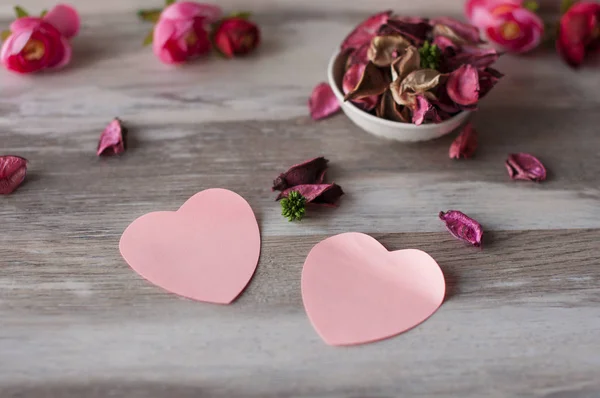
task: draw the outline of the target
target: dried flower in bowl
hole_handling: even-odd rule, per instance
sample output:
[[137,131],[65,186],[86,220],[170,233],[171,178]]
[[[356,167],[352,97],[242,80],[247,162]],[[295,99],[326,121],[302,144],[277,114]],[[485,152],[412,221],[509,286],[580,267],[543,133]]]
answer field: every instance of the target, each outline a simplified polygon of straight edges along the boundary
[[[447,17],[433,19],[397,16],[387,12],[374,15],[359,25],[343,42],[337,59],[332,63],[337,86],[343,92],[345,101],[350,101],[362,111],[383,119],[411,124],[440,123],[456,116],[461,112],[475,110],[480,99],[492,89],[503,75],[489,67],[498,59],[499,53],[485,44],[481,39],[479,30],[475,26]],[[396,106],[391,105],[390,100],[395,102]]]
[[283,191],[291,187],[294,187],[298,185],[315,184],[319,184],[323,183],[327,170],[329,161],[323,157],[317,157],[292,166],[285,172],[281,174],[274,180],[272,190],[275,191]]

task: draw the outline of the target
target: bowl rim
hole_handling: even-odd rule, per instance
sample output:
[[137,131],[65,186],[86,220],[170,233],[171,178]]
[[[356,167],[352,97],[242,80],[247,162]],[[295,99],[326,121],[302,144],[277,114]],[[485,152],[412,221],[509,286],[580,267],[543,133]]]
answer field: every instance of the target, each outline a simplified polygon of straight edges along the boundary
[[438,123],[432,123],[417,125],[409,123],[398,122],[380,118],[364,111],[353,104],[349,101],[344,101],[344,95],[337,86],[333,72],[335,62],[340,53],[340,51],[335,50],[330,60],[328,66],[327,73],[330,86],[338,100],[341,106],[346,106],[352,108],[361,114],[361,116],[373,122],[381,124],[390,127],[414,130],[429,128],[433,126],[443,126],[452,123],[456,118],[465,117],[472,112],[471,111],[465,110],[458,113],[445,121]]

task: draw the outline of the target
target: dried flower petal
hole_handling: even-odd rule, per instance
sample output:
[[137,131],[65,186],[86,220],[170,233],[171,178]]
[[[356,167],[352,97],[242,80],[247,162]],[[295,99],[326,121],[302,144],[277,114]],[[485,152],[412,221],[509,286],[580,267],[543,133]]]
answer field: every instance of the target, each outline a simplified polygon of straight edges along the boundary
[[386,34],[383,32],[396,32],[410,40],[415,45],[419,46],[426,40],[427,36],[432,29],[427,20],[418,18],[390,18],[382,27],[379,32],[379,34]]
[[[342,82],[342,88],[345,94],[352,92],[362,79],[366,66],[366,64],[353,64],[345,73]],[[356,105],[360,108],[366,111],[370,111],[375,107],[379,100],[378,95],[372,95],[370,96],[364,97],[351,100],[352,103]]]
[[469,24],[461,22],[453,18],[447,17],[441,17],[431,20],[430,22],[433,26],[433,33],[434,37],[441,36],[447,37],[455,43],[460,45],[467,44],[478,44],[482,42],[480,38],[480,33],[478,28]]
[[415,125],[419,125],[425,122],[429,122],[438,123],[442,121],[448,117],[447,115],[443,114],[433,106],[432,102],[427,99],[424,95],[416,95],[416,101],[412,108],[412,121]]
[[404,89],[408,89],[414,92],[419,93],[423,93],[430,90],[434,88],[440,83],[441,73],[433,69],[421,69],[412,72],[408,75],[406,77],[402,82]]
[[323,157],[317,157],[295,165],[291,166],[286,172],[281,174],[274,180],[272,190],[283,191],[289,188],[297,185],[312,184],[319,184],[323,183],[327,170],[329,161]]
[[526,180],[538,182],[545,181],[547,173],[545,167],[537,158],[530,154],[526,153],[517,153],[515,154],[510,154],[505,164],[510,178],[514,180]]
[[313,90],[309,99],[308,104],[311,116],[313,120],[321,120],[334,114],[340,110],[340,104],[329,84],[322,82],[317,85]]
[[[388,77],[370,61],[364,68],[361,78],[353,89],[347,92],[344,98],[346,100],[353,100],[371,96],[377,96],[383,93],[388,88],[390,81]],[[343,87],[344,91],[346,91],[346,80],[346,75],[344,78]],[[351,83],[349,79],[347,83]],[[347,73],[350,71],[350,68]]]
[[376,110],[376,116],[385,119],[398,122],[403,122],[407,123],[411,121],[411,117],[408,108],[400,105],[394,101],[393,97],[390,90],[387,90],[381,97],[380,101]]
[[456,103],[462,105],[472,105],[477,103],[479,98],[479,77],[477,69],[471,65],[464,65],[451,73],[448,78],[446,87],[449,97]]
[[28,161],[22,157],[9,155],[0,156],[0,195],[9,194],[16,190],[23,182],[26,176]]
[[480,247],[482,243],[483,230],[481,226],[478,222],[459,211],[454,210],[450,210],[447,212],[440,212],[439,217],[446,225],[447,230],[456,238],[472,245],[476,247]]
[[357,48],[365,44],[370,42],[377,33],[381,26],[385,24],[392,12],[390,11],[385,11],[371,16],[359,24],[344,40],[341,45],[341,49],[344,50],[350,48]]
[[307,203],[311,203],[331,207],[336,207],[340,198],[344,193],[342,189],[339,185],[334,183],[330,184],[314,184],[298,185],[285,190],[278,195],[277,200],[288,197],[292,191],[296,191],[305,198]]
[[117,155],[125,151],[125,141],[126,129],[122,125],[121,121],[116,117],[105,129],[102,133],[98,144],[97,153],[98,156],[105,155],[111,156],[112,155]]
[[369,62],[368,53],[371,44],[367,43],[353,50],[349,50],[351,52],[348,57],[346,64],[346,70],[350,67],[355,64],[361,64],[365,65]]
[[371,44],[368,50],[368,59],[377,66],[382,67],[390,66],[394,60],[398,57],[398,55],[404,52],[406,48],[410,46],[410,42],[400,35],[393,35],[377,36],[372,39]]
[[487,68],[479,71],[479,87],[480,85],[479,94],[479,99],[483,98],[497,83],[504,75],[496,70],[492,68]]
[[447,57],[445,61],[446,68],[449,70],[454,70],[465,64],[469,64],[479,69],[488,67],[497,61],[500,55],[495,49],[464,45],[452,55]]
[[410,73],[420,68],[420,55],[418,50],[415,46],[411,46],[406,48],[405,52],[393,62],[391,66],[392,72],[392,78],[400,82]]
[[477,133],[470,122],[465,125],[460,133],[452,143],[449,150],[449,156],[451,159],[468,158],[473,156],[476,150],[478,142],[477,141]]

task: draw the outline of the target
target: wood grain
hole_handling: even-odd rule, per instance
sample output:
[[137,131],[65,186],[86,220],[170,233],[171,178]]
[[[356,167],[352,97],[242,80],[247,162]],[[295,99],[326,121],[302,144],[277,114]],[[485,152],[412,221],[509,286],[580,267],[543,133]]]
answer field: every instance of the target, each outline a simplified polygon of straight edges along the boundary
[[[74,41],[74,63],[63,72],[23,77],[0,71],[0,151],[27,157],[31,163],[29,178],[16,194],[0,198],[0,382],[0,397],[380,397],[492,397],[597,398],[600,394],[600,197],[599,74],[591,67],[575,72],[565,67],[552,51],[541,49],[529,57],[503,57],[498,66],[507,76],[483,103],[473,121],[481,136],[476,159],[454,163],[446,157],[451,136],[423,144],[406,145],[379,140],[358,129],[343,114],[316,124],[307,115],[306,100],[314,84],[325,79],[325,65],[342,37],[375,6],[370,2],[300,2],[263,0],[252,4],[264,33],[264,45],[255,56],[235,61],[212,59],[173,69],[157,63],[149,49],[139,46],[150,26],[136,22],[133,11],[146,1],[75,1],[84,14],[82,34]],[[313,331],[303,311],[299,285],[302,264],[310,248],[325,237],[347,231],[369,232],[391,250],[414,247],[428,251],[440,263],[448,282],[448,296],[440,311],[421,326],[397,338],[362,347],[337,349],[326,346]],[[118,240],[125,227],[139,215],[156,210],[174,210],[196,191],[215,186],[232,189],[246,197],[256,211],[264,241],[259,269],[245,293],[231,306],[213,306],[180,299],[148,284],[130,270],[118,254]],[[331,177],[347,191],[339,209],[315,209],[301,225],[285,222],[270,190],[270,181],[290,164],[320,154],[331,159]],[[486,231],[483,251],[464,246],[446,233],[436,214],[455,207],[480,220]],[[519,151],[536,153],[550,169],[549,180],[541,185],[508,181],[503,164],[506,154]],[[113,116],[121,116],[131,130],[128,152],[120,158],[96,159],[95,149],[100,132]],[[430,0],[397,6],[416,14],[461,13],[462,3]],[[33,11],[48,5],[38,0],[21,1]],[[248,8],[248,4],[232,0],[223,4],[231,9]],[[0,6],[4,26],[9,22],[8,6]],[[396,7],[394,2],[378,0],[375,8]]]

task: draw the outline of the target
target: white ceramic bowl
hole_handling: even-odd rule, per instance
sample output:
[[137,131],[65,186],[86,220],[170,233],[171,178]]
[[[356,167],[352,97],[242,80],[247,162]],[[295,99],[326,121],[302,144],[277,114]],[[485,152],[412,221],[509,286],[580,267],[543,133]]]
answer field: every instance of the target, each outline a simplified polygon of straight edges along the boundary
[[363,111],[349,101],[344,102],[344,95],[342,91],[342,83],[345,61],[344,57],[339,57],[340,53],[335,52],[328,65],[328,77],[329,83],[335,95],[339,101],[344,112],[355,124],[370,134],[381,137],[398,141],[411,142],[423,141],[438,138],[455,130],[467,121],[471,112],[464,111],[441,123],[416,125],[409,123],[396,122],[380,118]]

